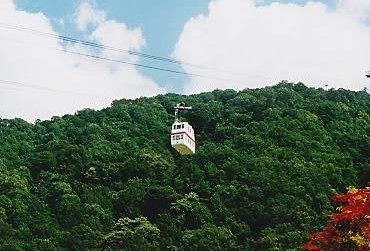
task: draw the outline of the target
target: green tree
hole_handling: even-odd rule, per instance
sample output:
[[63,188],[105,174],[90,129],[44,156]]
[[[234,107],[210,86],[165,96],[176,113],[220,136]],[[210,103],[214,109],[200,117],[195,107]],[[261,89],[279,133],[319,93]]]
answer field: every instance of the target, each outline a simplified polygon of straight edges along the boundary
[[159,245],[160,230],[154,225],[148,221],[145,217],[141,217],[132,219],[125,217],[126,218],[121,218],[116,222],[114,230],[104,237],[103,246],[103,250],[122,250],[133,251],[160,250]]
[[227,229],[222,227],[218,227],[210,225],[206,225],[201,228],[194,230],[189,230],[185,232],[183,238],[181,239],[180,250],[185,251],[195,251],[199,250],[210,251],[234,251],[239,250],[237,245],[236,238],[231,232],[231,231]]

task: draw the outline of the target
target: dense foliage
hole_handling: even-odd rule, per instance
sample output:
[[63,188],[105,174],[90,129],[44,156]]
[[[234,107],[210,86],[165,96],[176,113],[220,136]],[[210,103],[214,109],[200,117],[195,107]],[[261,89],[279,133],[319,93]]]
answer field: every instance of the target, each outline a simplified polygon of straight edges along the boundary
[[[0,121],[0,250],[9,251],[27,250],[31,251],[156,250],[186,251],[205,250],[259,250],[263,251],[282,250],[300,250],[300,244],[306,242],[309,233],[322,229],[333,209],[329,199],[331,195],[345,191],[348,186],[364,186],[370,181],[370,100],[366,91],[328,90],[309,88],[301,84],[282,82],[276,86],[238,92],[231,90],[219,91],[188,96],[169,94],[156,97],[114,101],[110,107],[100,111],[85,109],[74,115],[68,115],[30,124],[20,119]],[[173,118],[173,106],[181,101],[193,106],[194,110],[183,115],[195,128],[197,140],[197,154],[181,158],[170,146],[169,133]]]
[[370,188],[368,187],[362,189],[351,188],[346,194],[338,194],[333,196],[332,201],[341,205],[337,208],[337,212],[333,213],[331,217],[331,221],[326,225],[324,229],[311,235],[309,241],[302,246],[307,251],[346,251],[350,250],[357,251],[367,251],[370,247]]

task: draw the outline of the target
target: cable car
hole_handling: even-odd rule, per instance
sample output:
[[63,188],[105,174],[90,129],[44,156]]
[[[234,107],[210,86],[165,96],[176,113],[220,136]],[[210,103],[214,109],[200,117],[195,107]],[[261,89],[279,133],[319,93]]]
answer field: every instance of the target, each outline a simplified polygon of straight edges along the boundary
[[370,71],[367,71],[365,74],[366,77],[369,78],[370,78]]
[[182,110],[189,110],[193,108],[189,107],[186,107],[185,104],[181,103],[175,106],[175,120],[173,124],[172,123],[171,134],[171,146],[182,155],[187,155],[196,153],[195,152],[195,144],[196,146],[194,130],[191,125],[187,122],[182,122],[179,113]]

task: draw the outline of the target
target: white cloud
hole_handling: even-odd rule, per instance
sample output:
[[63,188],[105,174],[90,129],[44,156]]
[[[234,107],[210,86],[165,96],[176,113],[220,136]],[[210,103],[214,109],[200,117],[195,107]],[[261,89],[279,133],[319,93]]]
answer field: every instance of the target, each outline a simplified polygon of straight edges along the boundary
[[[189,20],[185,25],[174,50],[173,55],[176,59],[221,70],[200,70],[187,64],[183,64],[184,71],[222,78],[238,80],[232,81],[191,77],[190,81],[185,87],[186,93],[191,93],[211,90],[217,88],[234,88],[238,89],[260,87],[270,84],[274,84],[282,80],[301,81],[313,86],[322,87],[327,84],[331,87],[337,88],[362,89],[370,84],[362,75],[370,66],[370,28],[363,22],[364,16],[359,10],[361,6],[366,7],[369,1],[356,0],[350,1],[342,1],[334,11],[324,4],[319,2],[309,2],[305,5],[275,3],[258,7],[253,0],[216,0],[209,3],[209,13],[200,15]],[[231,71],[245,74],[226,74],[222,71]],[[355,1],[363,2],[355,5]]]
[[80,4],[75,14],[75,19],[77,26],[80,30],[85,31],[89,26],[89,25],[94,27],[99,24],[105,21],[106,19],[106,13],[103,11],[94,8],[92,5],[93,2],[89,1],[85,1]]
[[[58,41],[48,37],[6,28],[0,25],[0,79],[21,82],[21,86],[14,83],[6,83],[0,82],[0,117],[12,118],[16,116],[32,121],[36,119],[47,119],[54,115],[62,115],[66,113],[73,113],[79,109],[88,108],[101,108],[109,105],[114,98],[130,98],[153,95],[164,92],[155,82],[139,73],[135,67],[131,65],[115,64],[79,56],[74,54],[61,52],[66,47]],[[129,50],[140,50],[146,44],[140,28],[130,29],[124,24],[104,18],[95,23],[95,28],[89,36],[96,41]],[[49,18],[41,13],[36,14],[17,10],[12,0],[0,0],[0,23],[5,23],[25,26],[37,30],[58,35],[51,26]],[[97,51],[82,45],[67,45],[68,50],[85,53],[96,53],[105,57],[107,51]],[[131,63],[137,62],[138,58],[129,57]],[[124,53],[122,52],[115,57],[124,58]],[[106,32],[106,36],[102,35]]]
[[[90,37],[94,40],[101,44],[108,45],[128,51],[139,51],[145,45],[145,41],[143,37],[142,31],[139,27],[131,30],[130,31],[124,23],[119,23],[113,20],[105,21],[106,22],[101,23],[91,35]],[[127,58],[127,53],[117,52],[110,50],[104,50],[103,52],[104,56],[119,59],[123,56]],[[137,57],[129,56],[130,60],[136,61]]]
[[368,0],[338,0],[337,7],[338,12],[343,12],[350,15],[355,17],[361,20],[361,21],[365,21],[369,19],[370,17],[370,1]]

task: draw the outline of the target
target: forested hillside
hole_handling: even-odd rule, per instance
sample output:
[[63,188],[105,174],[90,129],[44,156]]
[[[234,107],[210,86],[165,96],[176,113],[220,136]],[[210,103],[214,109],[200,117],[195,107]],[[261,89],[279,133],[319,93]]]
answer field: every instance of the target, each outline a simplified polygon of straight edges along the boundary
[[[346,190],[348,186],[364,187],[370,180],[370,100],[366,91],[328,90],[309,88],[302,84],[282,82],[276,86],[238,92],[231,90],[219,91],[188,96],[169,94],[156,97],[114,101],[111,107],[98,111],[87,109],[77,113],[31,124],[19,119],[0,119],[0,251],[79,251],[108,250],[153,251],[160,250],[177,251],[299,250],[299,246],[307,240],[308,233],[322,228],[333,209],[329,196]],[[195,155],[182,157],[170,147],[169,132],[174,119],[173,106],[181,101],[195,108],[182,114],[195,128],[198,150]]]

